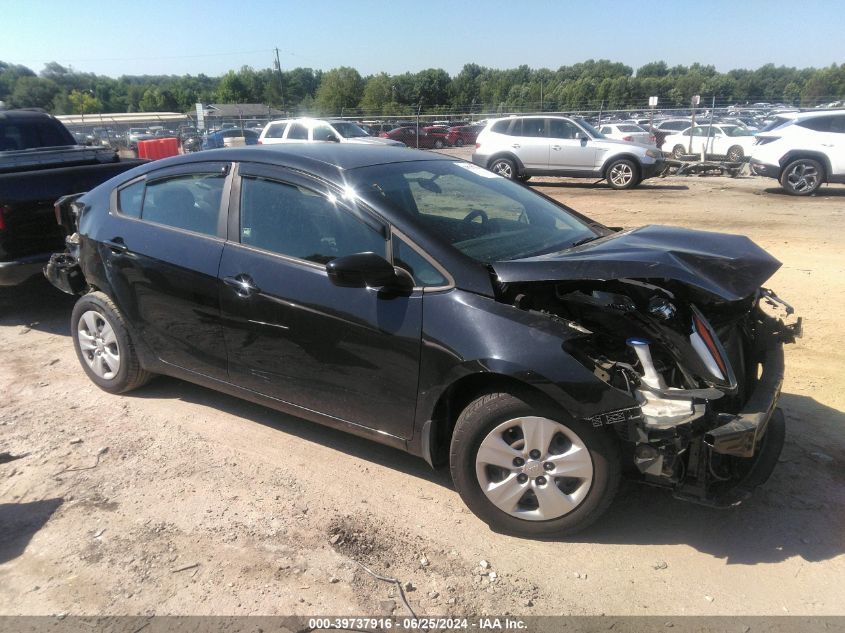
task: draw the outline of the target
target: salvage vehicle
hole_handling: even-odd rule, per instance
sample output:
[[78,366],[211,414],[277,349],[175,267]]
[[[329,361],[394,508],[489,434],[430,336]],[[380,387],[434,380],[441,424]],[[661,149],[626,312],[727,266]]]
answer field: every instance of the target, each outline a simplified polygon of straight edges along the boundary
[[174,376],[405,450],[435,465],[448,464],[457,490],[469,508],[496,530],[531,536],[558,536],[585,528],[609,508],[624,473],[690,500],[713,505],[737,503],[771,474],[784,440],[784,418],[776,407],[784,373],[783,344],[798,335],[801,326],[784,302],[762,285],[781,264],[745,237],[657,226],[626,230],[606,227],[538,193],[470,163],[436,153],[364,145],[304,144],[223,149],[166,159],[134,169],[83,195],[60,200],[58,216],[73,231],[65,253],[56,254],[44,273],[60,289],[79,296],[71,317],[72,340],[83,370],[96,385],[113,394],[137,389],[155,374]]
[[490,120],[477,137],[472,162],[506,178],[526,180],[533,176],[559,176],[598,179],[606,179],[609,186],[615,189],[631,189],[646,179],[660,174],[664,167],[663,154],[656,148],[608,138],[584,120],[558,116],[512,116],[507,118]]
[[86,191],[111,178],[146,161],[130,160],[121,161],[113,148],[80,146],[72,134],[55,118],[41,111],[11,110],[0,112],[0,286],[16,285],[39,273],[53,252],[64,247],[64,234],[55,221],[54,201],[62,195]]

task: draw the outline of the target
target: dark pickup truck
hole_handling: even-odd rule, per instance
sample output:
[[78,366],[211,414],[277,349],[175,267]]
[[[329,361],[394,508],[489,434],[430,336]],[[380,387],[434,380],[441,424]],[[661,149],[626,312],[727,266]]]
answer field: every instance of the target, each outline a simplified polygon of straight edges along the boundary
[[114,149],[78,146],[73,136],[57,119],[43,112],[20,110],[0,111],[0,286],[16,285],[39,273],[53,252],[64,250],[65,231],[57,222],[54,207],[56,200],[64,195],[87,191],[116,175],[147,161],[120,160]]

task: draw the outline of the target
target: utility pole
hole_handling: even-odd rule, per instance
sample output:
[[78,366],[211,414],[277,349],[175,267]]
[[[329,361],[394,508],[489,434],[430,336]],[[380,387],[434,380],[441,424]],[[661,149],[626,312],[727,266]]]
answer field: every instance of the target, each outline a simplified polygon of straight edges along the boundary
[[286,112],[284,106],[283,79],[281,68],[279,54],[279,50],[277,46],[275,49],[275,67],[278,73],[279,84],[281,104],[281,109]]

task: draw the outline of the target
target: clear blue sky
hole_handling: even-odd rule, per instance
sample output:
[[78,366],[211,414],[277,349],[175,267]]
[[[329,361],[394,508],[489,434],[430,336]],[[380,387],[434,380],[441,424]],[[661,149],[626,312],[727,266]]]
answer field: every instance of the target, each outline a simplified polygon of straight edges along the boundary
[[301,66],[325,70],[346,64],[365,75],[382,71],[392,74],[434,67],[456,74],[465,63],[509,69],[523,64],[554,69],[591,58],[617,60],[634,68],[661,59],[671,65],[698,62],[715,65],[718,70],[758,67],[766,63],[802,67],[845,63],[845,2],[841,0],[768,0],[620,2],[594,1],[497,1],[469,2],[436,0],[408,1],[243,0],[239,1],[121,0],[0,0],[0,60],[40,70],[45,62],[55,61],[78,70],[116,77],[123,74],[219,74],[246,65],[261,69],[272,66],[272,49],[278,46],[283,69]]

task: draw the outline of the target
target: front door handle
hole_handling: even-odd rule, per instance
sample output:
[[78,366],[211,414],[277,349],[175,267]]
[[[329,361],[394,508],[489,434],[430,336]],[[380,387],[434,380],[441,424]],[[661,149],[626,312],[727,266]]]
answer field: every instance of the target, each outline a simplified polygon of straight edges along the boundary
[[558,145],[553,145],[552,148],[554,150],[561,150],[562,148],[562,146]]
[[255,284],[254,281],[250,275],[243,273],[235,276],[225,277],[223,280],[225,284],[233,288],[238,296],[242,298],[247,298],[261,291]]
[[125,253],[128,249],[122,237],[115,237],[110,240],[105,240],[103,243],[110,249],[115,253]]
[[511,148],[518,149],[522,146],[519,144],[513,144]]

